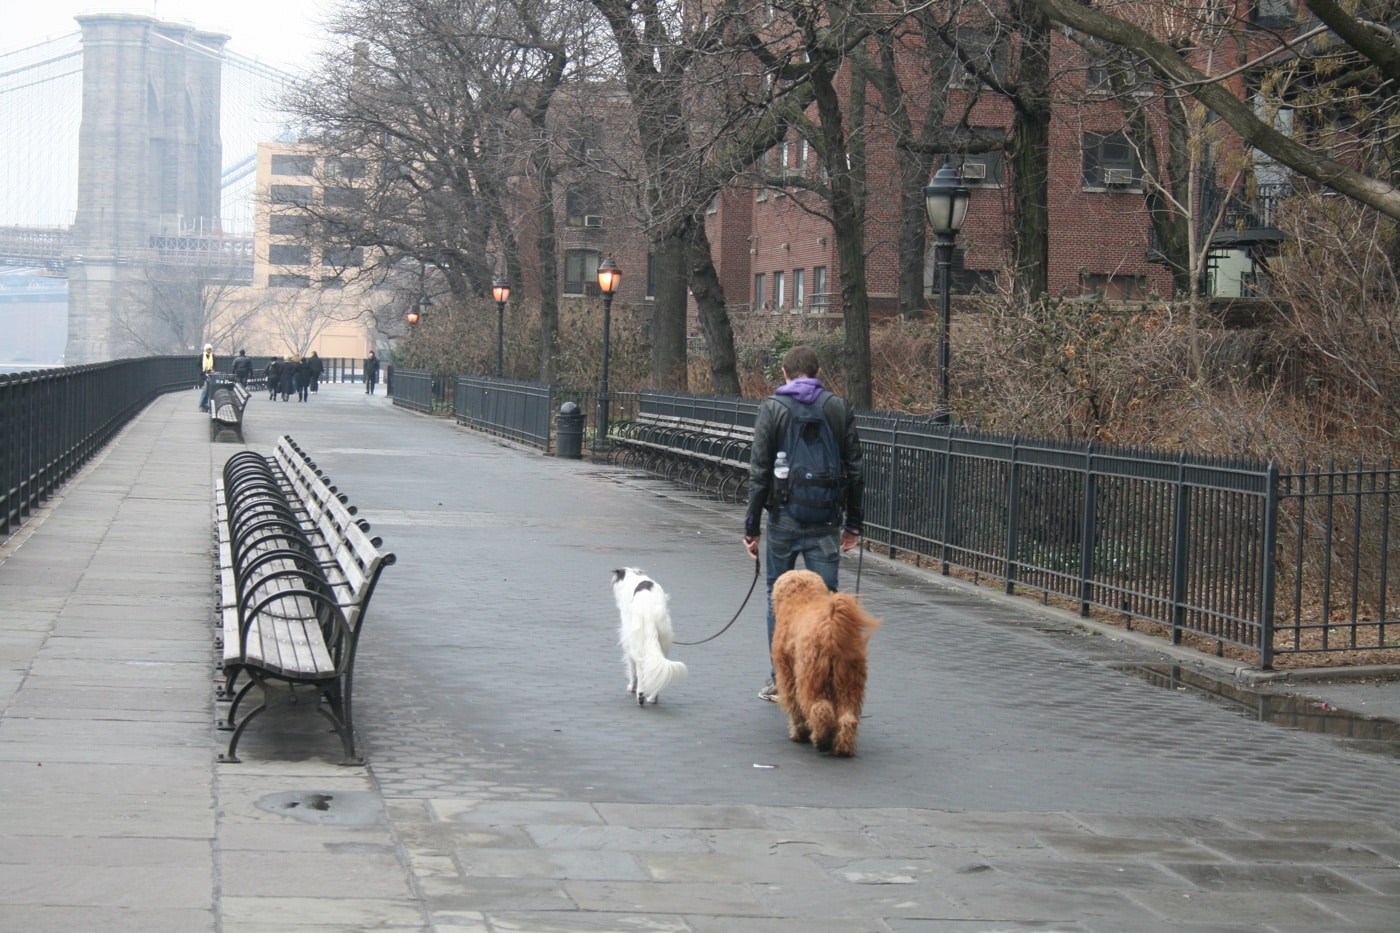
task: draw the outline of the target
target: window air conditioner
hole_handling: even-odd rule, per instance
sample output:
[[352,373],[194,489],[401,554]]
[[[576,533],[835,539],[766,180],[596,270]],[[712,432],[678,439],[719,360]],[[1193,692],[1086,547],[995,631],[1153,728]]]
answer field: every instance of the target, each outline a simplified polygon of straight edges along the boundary
[[963,181],[980,182],[986,179],[987,167],[985,163],[968,162],[963,164],[961,171],[961,177]]
[[1129,169],[1114,168],[1103,170],[1103,182],[1106,187],[1127,187],[1133,184],[1133,174]]
[[601,228],[603,225],[603,218],[599,215],[586,215],[584,218],[584,226],[588,227]]

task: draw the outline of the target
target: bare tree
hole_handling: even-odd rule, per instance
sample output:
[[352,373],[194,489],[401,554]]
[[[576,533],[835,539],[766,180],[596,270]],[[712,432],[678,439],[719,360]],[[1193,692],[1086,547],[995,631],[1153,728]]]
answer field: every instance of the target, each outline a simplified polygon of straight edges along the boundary
[[[551,99],[566,77],[568,42],[579,33],[576,11],[525,1],[513,4],[486,3],[482,0],[356,0],[342,9],[332,27],[345,48],[325,58],[323,79],[294,93],[290,108],[309,126],[309,136],[328,157],[328,174],[348,168],[359,175],[341,183],[355,192],[344,205],[307,205],[306,212],[342,241],[364,249],[363,275],[404,292],[417,277],[422,289],[444,299],[443,309],[488,294],[496,275],[509,275],[519,296],[521,258],[510,178],[532,173],[540,195],[527,208],[542,220],[534,251],[548,279],[557,279],[552,231],[552,165],[548,157],[547,116]],[[541,303],[541,370],[548,374],[557,338],[557,297],[548,288]]]
[[129,284],[112,323],[127,344],[139,352],[153,355],[195,352],[207,342],[224,349],[242,343],[256,310],[239,300],[246,287],[250,267],[235,256],[221,252],[189,250],[170,256],[147,255],[138,261],[138,273]]
[[1391,89],[1400,78],[1400,51],[1390,25],[1396,12],[1391,4],[1357,7],[1326,0],[1308,3],[1308,10],[1322,25],[1297,36],[1279,36],[1268,49],[1257,50],[1244,65],[1208,73],[1197,67],[1173,44],[1172,22],[1153,15],[1149,5],[1125,7],[1121,16],[1070,0],[1027,0],[1058,22],[1134,52],[1171,82],[1215,112],[1247,143],[1309,179],[1400,220],[1400,192],[1392,182],[1393,164],[1334,156],[1335,133],[1307,136],[1285,132],[1273,117],[1281,103],[1269,108],[1253,95],[1270,87],[1254,83],[1244,85],[1228,80],[1246,69],[1263,71],[1274,62],[1288,60],[1287,69],[1302,80],[1282,80],[1272,85],[1273,93],[1285,98],[1307,83],[1315,100],[1320,92],[1325,99],[1324,112],[1356,118],[1363,110],[1366,124],[1381,127],[1394,120],[1400,99]]
[[1400,431],[1400,283],[1387,252],[1395,237],[1395,222],[1341,199],[1311,195],[1293,199],[1281,210],[1280,225],[1291,235],[1283,259],[1272,273],[1275,292],[1287,322],[1289,341],[1302,353],[1305,375],[1303,392],[1318,399],[1329,434],[1343,428],[1393,444]]

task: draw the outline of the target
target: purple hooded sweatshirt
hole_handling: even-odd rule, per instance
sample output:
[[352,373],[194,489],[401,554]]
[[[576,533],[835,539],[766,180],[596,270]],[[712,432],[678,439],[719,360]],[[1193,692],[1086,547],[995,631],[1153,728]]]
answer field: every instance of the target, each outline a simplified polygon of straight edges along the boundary
[[775,394],[794,396],[799,402],[806,404],[813,404],[825,388],[818,378],[804,376],[793,380],[776,389]]

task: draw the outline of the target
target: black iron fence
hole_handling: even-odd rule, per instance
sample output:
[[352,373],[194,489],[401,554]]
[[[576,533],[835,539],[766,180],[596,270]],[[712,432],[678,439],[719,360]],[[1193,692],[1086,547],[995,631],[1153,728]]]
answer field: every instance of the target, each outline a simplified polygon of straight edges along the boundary
[[194,388],[200,381],[199,357],[184,357],[157,357],[12,374],[0,374],[0,541],[12,534],[55,490],[74,475],[103,445],[152,399],[165,392]]
[[386,388],[393,399],[394,404],[424,413],[432,413],[439,398],[436,387],[437,380],[429,372],[399,368],[395,368]]
[[1228,644],[1253,653],[1267,670],[1277,654],[1400,649],[1400,621],[1394,617],[1400,582],[1391,579],[1388,568],[1400,566],[1394,506],[1400,507],[1400,472],[1389,467],[1283,473],[1276,464],[980,434],[897,416],[862,414],[860,423],[867,464],[867,537],[920,561],[1000,581],[1008,594],[1022,588],[1062,598],[1086,617],[1094,610],[1165,627],[1173,644],[1194,637],[1196,646],[1222,653]]
[[[396,404],[426,413],[446,410],[450,396],[451,412],[458,422],[478,430],[514,439],[550,451],[555,447],[556,418],[565,402],[575,402],[585,417],[585,434],[590,440],[590,448],[595,447],[597,439],[597,390],[473,376],[437,377],[425,371],[395,368],[390,389]],[[622,420],[636,416],[639,393],[611,391],[610,396],[610,418]]]
[[[1171,641],[1223,654],[1228,646],[1254,656],[1268,670],[1279,654],[1400,651],[1400,579],[1400,474],[1391,465],[1282,471],[1275,463],[1074,444],[973,432],[924,417],[864,412],[857,417],[866,456],[866,542],[887,548],[892,556],[976,579],[998,581],[1007,593],[1026,591],[1074,608],[1082,615],[1112,614],[1131,626],[1161,626]],[[550,449],[553,418],[563,401],[577,401],[596,444],[596,395],[591,391],[458,376],[454,414],[464,424]],[[649,391],[614,394],[611,418],[624,422],[639,411],[751,429],[758,401]],[[414,374],[413,391],[426,399],[432,385],[428,374]]]
[[475,429],[497,434],[542,448],[547,451],[552,450],[552,428],[557,409],[549,386],[481,377],[458,376],[455,381],[453,412],[457,421]]
[[[1006,592],[1031,591],[1048,601],[1054,598],[1084,615],[1111,614],[1131,625],[1162,625],[1171,641],[1222,654],[1228,645],[1254,655],[1267,670],[1279,655],[1400,650],[1399,584],[1390,568],[1400,569],[1400,471],[1387,465],[1284,473],[1274,463],[1085,445],[976,433],[923,417],[864,412],[857,416],[864,446],[866,540],[902,558],[975,579],[999,581]],[[757,401],[645,391],[644,412],[751,428]]]

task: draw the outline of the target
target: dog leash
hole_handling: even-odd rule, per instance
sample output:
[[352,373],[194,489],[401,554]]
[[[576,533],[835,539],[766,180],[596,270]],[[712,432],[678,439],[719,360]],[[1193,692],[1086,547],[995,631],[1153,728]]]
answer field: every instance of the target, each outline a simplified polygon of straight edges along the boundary
[[716,633],[702,640],[693,642],[675,641],[674,645],[693,646],[703,644],[718,637],[730,628],[739,617],[746,605],[756,586],[760,571],[760,560],[755,556],[754,561],[754,575],[749,590],[740,606],[730,621]]

